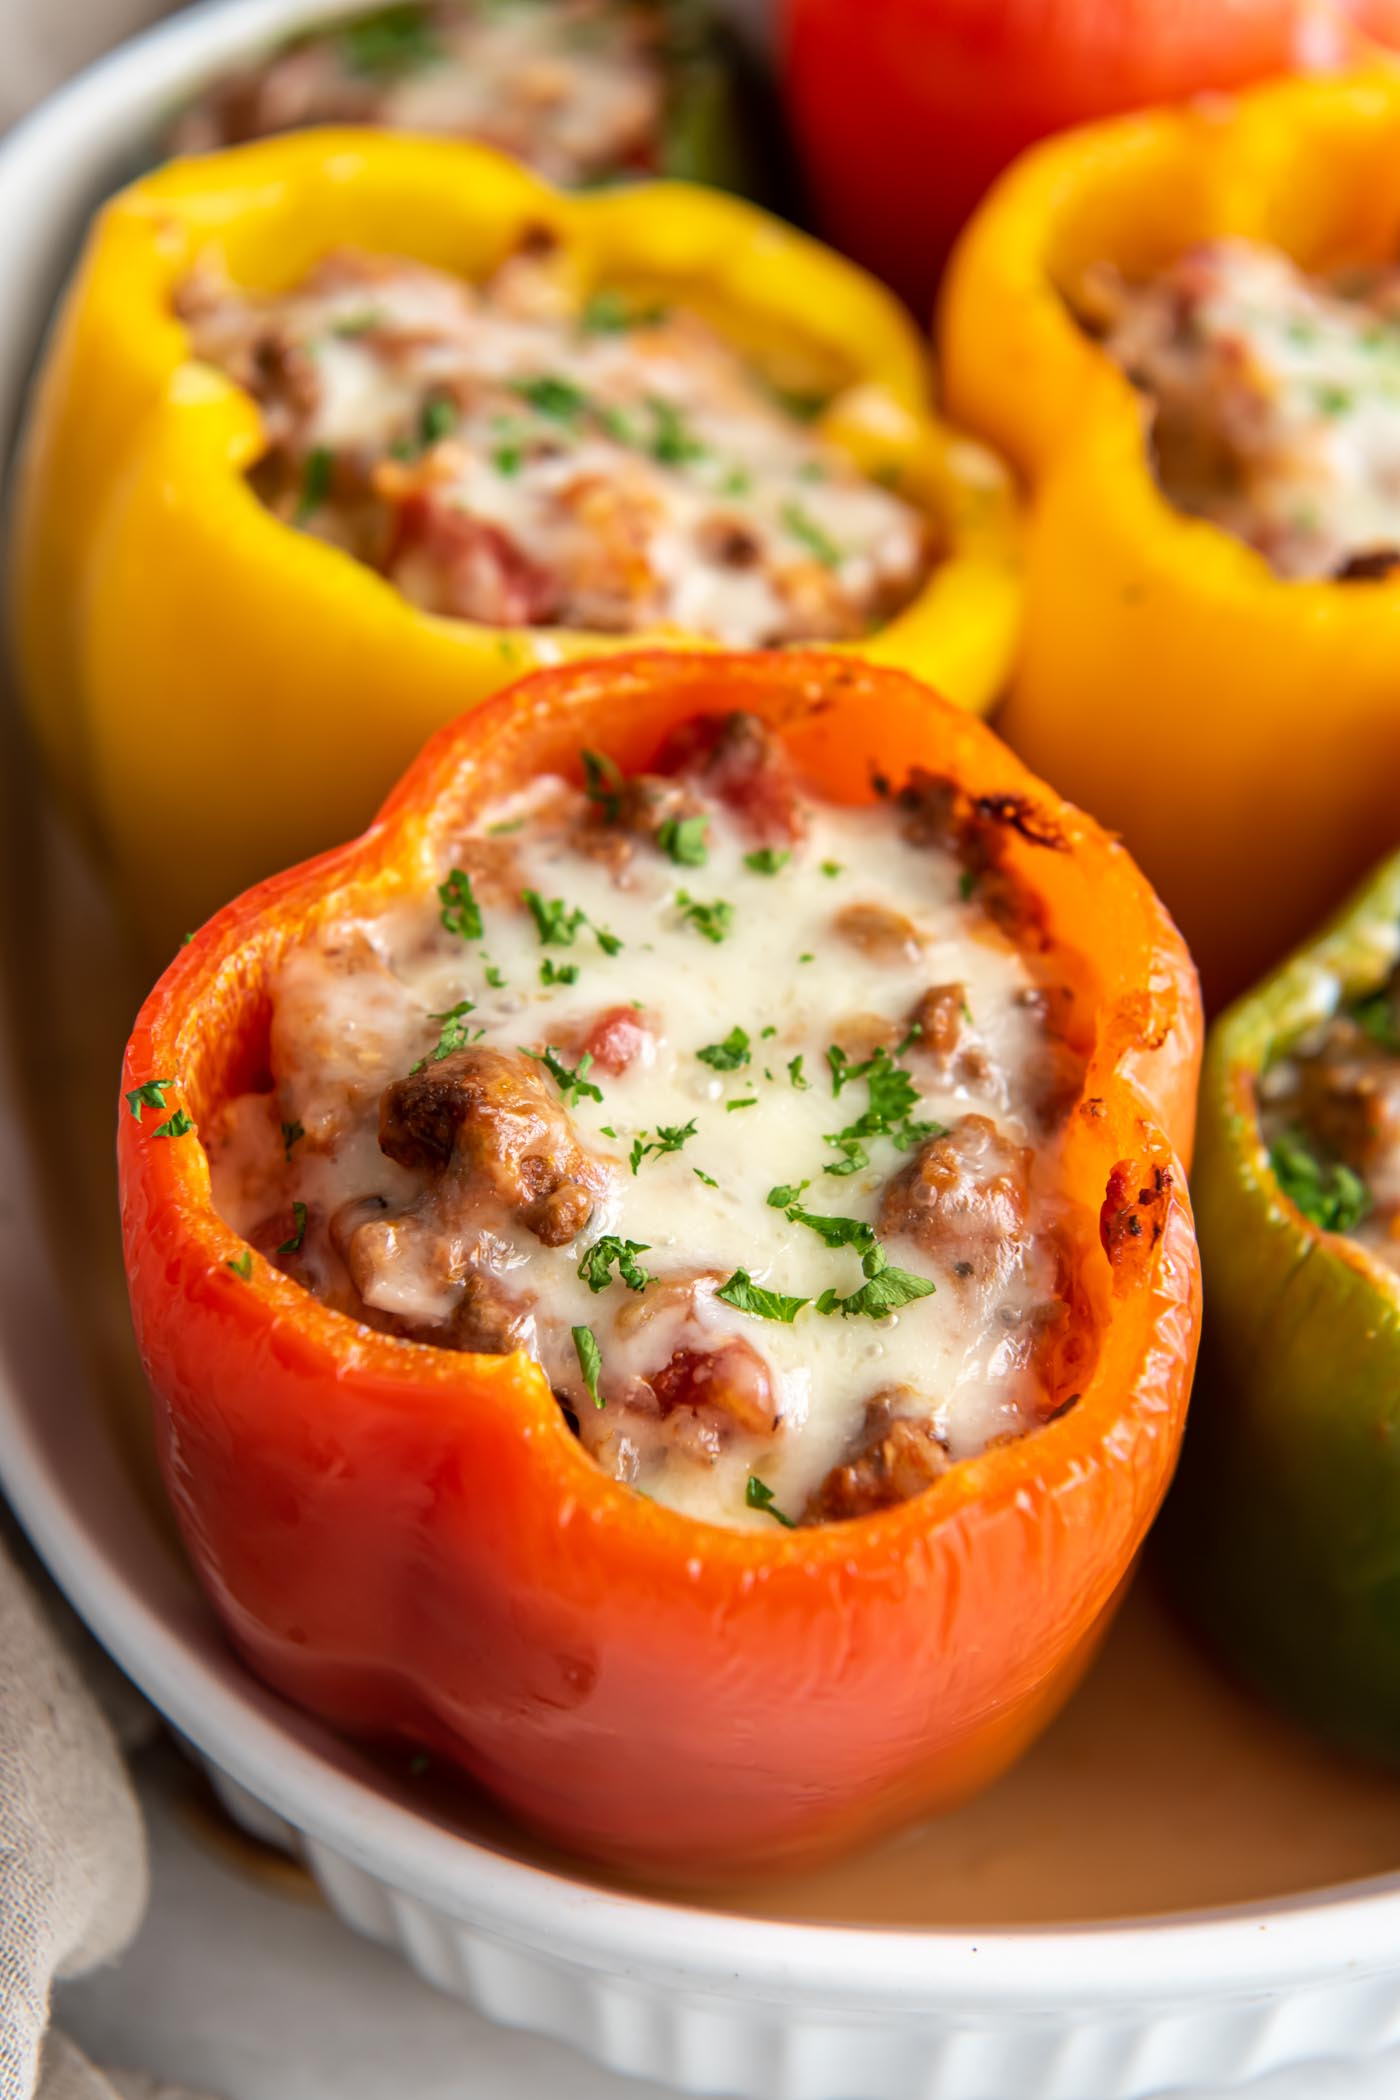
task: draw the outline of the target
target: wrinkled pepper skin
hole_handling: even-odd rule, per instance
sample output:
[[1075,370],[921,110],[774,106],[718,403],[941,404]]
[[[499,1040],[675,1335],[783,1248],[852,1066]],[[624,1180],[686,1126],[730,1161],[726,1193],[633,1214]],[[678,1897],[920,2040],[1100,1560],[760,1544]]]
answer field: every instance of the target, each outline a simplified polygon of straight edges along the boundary
[[531,667],[620,648],[629,637],[485,627],[421,613],[367,566],[274,518],[244,478],[263,448],[261,417],[249,395],[192,358],[171,294],[199,258],[221,260],[239,284],[286,288],[332,247],[359,244],[480,278],[536,224],[554,229],[584,293],[599,284],[682,299],[709,313],[776,383],[832,395],[823,427],[872,473],[890,473],[929,514],[943,554],[915,602],[861,646],[863,655],[918,670],[967,707],[987,707],[1008,672],[1019,612],[1019,552],[1007,477],[980,448],[950,436],[931,419],[925,347],[892,297],[853,266],[745,202],[708,190],[660,183],[566,197],[487,147],[364,131],[305,133],[167,167],[117,196],[99,217],[65,307],[35,401],[21,478],[10,588],[22,680],[32,721],[52,769],[95,837],[143,933],[162,951],[248,882],[361,828],[429,732]]
[[1400,1768],[1400,1280],[1353,1241],[1309,1222],[1278,1188],[1260,1132],[1255,1085],[1269,1061],[1346,1000],[1373,990],[1388,976],[1400,947],[1399,855],[1383,864],[1324,930],[1214,1024],[1205,1059],[1198,1154],[1192,1177],[1208,1299],[1200,1375],[1180,1480],[1169,1505],[1165,1542],[1183,1592],[1210,1639],[1271,1698],[1337,1743]]
[[[773,1534],[702,1525],[607,1478],[587,1459],[532,1361],[452,1353],[376,1334],[327,1309],[253,1253],[247,1280],[229,1265],[247,1250],[212,1210],[207,1162],[196,1135],[162,1139],[121,1111],[120,1155],[126,1259],[137,1337],[154,1394],[159,1457],[191,1557],[233,1640],[258,1673],[291,1698],[359,1735],[416,1740],[454,1760],[535,1828],[581,1853],[642,1874],[727,1875],[824,1854],[967,1794],[1007,1766],[1061,1702],[1094,1646],[1172,1472],[1193,1364],[1199,1308],[1194,1238],[1182,1167],[1190,1142],[1201,1023],[1194,971],[1173,926],[1121,847],[1028,774],[981,724],[903,675],[820,654],[640,654],[537,674],[437,735],[362,839],[258,887],[216,916],[175,959],[142,1010],[128,1049],[123,1087],[178,1074],[166,1106],[201,1120],[265,1066],[269,976],[282,952],[328,913],[373,907],[434,875],[463,812],[541,772],[578,774],[580,746],[602,747],[629,769],[647,764],[670,729],[699,713],[750,708],[778,731],[816,793],[868,802],[872,754],[894,779],[921,763],[986,794],[1023,796],[1054,848],[1008,831],[1007,855],[1044,905],[1050,937],[1076,944],[1066,968],[1090,1063],[1065,1133],[1065,1193],[1086,1208],[1074,1284],[1094,1329],[1079,1400],[1038,1433],[953,1468],[926,1495],[873,1517]],[[1100,1238],[1100,1214],[1160,1171],[1157,1221],[1113,1264]]]
[[949,412],[1008,454],[1030,488],[1026,620],[1018,673],[999,727],[1025,759],[1122,835],[1180,923],[1201,970],[1209,1008],[1233,997],[1306,933],[1395,838],[1393,782],[1400,767],[1400,588],[1394,583],[1281,581],[1253,549],[1172,507],[1153,478],[1141,396],[1074,320],[1064,296],[1097,259],[1148,273],[1199,240],[1232,233],[1281,246],[1307,268],[1392,255],[1400,248],[1400,73],[1272,85],[1224,102],[1086,128],[1036,149],[1004,177],[966,234],[952,265],[940,322]]

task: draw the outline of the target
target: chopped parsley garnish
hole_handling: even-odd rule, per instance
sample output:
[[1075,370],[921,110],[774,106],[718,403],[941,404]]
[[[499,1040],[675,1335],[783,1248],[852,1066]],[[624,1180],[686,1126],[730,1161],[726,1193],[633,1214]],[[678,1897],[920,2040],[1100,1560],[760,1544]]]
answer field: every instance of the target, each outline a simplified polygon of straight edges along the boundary
[[593,922],[589,922],[595,938],[601,950],[611,957],[619,953],[624,945],[620,938],[607,929]]
[[886,1263],[874,1272],[855,1292],[843,1297],[832,1290],[824,1291],[815,1303],[818,1313],[883,1319],[907,1304],[933,1294],[936,1287],[932,1281]]
[[487,834],[491,836],[499,836],[513,834],[523,829],[527,820],[523,816],[517,818],[491,824],[487,828]]
[[1352,1017],[1365,1033],[1387,1051],[1400,1054],[1400,1022],[1394,997],[1388,990],[1382,990],[1356,1004],[1351,1010]]
[[754,873],[769,876],[776,875],[791,859],[791,851],[764,846],[744,854],[744,865]]
[[295,1145],[305,1136],[305,1130],[300,1120],[294,1121],[283,1121],[280,1126],[284,1147],[284,1158],[289,1162]]
[[438,886],[438,895],[442,908],[440,916],[443,928],[465,940],[481,939],[484,930],[481,911],[474,897],[470,876],[462,868],[453,868],[445,882]]
[[758,1097],[752,1096],[732,1099],[725,1104],[727,1112],[733,1112],[757,1105]]
[[601,1090],[586,1076],[594,1062],[591,1054],[584,1052],[575,1068],[566,1067],[554,1046],[547,1045],[542,1053],[526,1052],[544,1065],[559,1087],[565,1105],[572,1108],[582,1099],[591,1099],[600,1103],[604,1100]]
[[349,71],[370,78],[399,78],[441,63],[445,53],[425,10],[417,4],[392,5],[343,25],[335,41]]
[[332,333],[337,339],[352,340],[371,332],[386,323],[387,317],[384,309],[369,307],[349,313],[332,323]]
[[632,1173],[636,1174],[643,1159],[649,1156],[661,1156],[680,1151],[690,1138],[696,1134],[697,1123],[693,1118],[684,1126],[657,1126],[655,1139],[649,1142],[645,1130],[635,1139],[629,1155]]
[[279,1254],[300,1251],[304,1242],[308,1212],[307,1204],[299,1199],[292,1202],[293,1224],[293,1234],[276,1249]]
[[694,1167],[691,1172],[706,1186],[717,1189],[719,1185],[715,1179],[698,1167]]
[[734,915],[734,906],[725,900],[702,901],[692,898],[685,890],[676,892],[675,902],[685,920],[692,924],[703,937],[715,944],[723,942],[731,928]]
[[512,390],[539,413],[552,419],[567,422],[575,422],[588,408],[588,398],[573,382],[555,375],[542,375],[511,382]]
[[541,944],[567,946],[574,944],[579,928],[586,923],[585,914],[577,908],[571,909],[563,899],[546,900],[537,891],[527,888],[520,893],[534,921]]
[[835,878],[844,872],[843,864],[830,859],[820,862],[820,871],[824,877]]
[[243,1280],[250,1280],[252,1272],[253,1255],[251,1248],[247,1248],[238,1256],[227,1260],[225,1265]]
[[171,1139],[178,1138],[190,1133],[195,1128],[193,1119],[181,1108],[164,1122],[155,1128],[152,1134],[157,1138]]
[[789,1061],[787,1069],[791,1086],[797,1090],[807,1090],[810,1086],[810,1082],[804,1075],[804,1056],[800,1054]]
[[815,954],[809,950],[800,954],[797,959],[800,964],[807,964],[815,961]]
[[666,309],[663,305],[631,306],[619,291],[604,288],[594,293],[585,304],[580,319],[583,332],[594,334],[611,334],[624,333],[637,328],[657,325],[666,319]]
[[1333,384],[1324,384],[1316,388],[1314,397],[1317,408],[1321,414],[1331,417],[1339,416],[1346,413],[1352,405],[1352,395],[1346,388]]
[[546,957],[540,965],[539,980],[543,986],[564,985],[571,985],[576,982],[579,974],[578,964],[557,964],[552,958]]
[[745,1498],[746,1506],[770,1516],[785,1528],[797,1528],[794,1520],[775,1506],[773,1490],[757,1476],[750,1475],[746,1481]]
[[326,504],[330,493],[335,456],[326,446],[316,446],[308,453],[303,467],[300,497],[293,521],[300,526]]
[[706,864],[708,857],[708,847],[706,842],[707,820],[704,816],[697,815],[681,818],[671,817],[662,822],[656,833],[656,841],[661,850],[679,865],[698,867]]
[[782,1184],[774,1186],[769,1192],[766,1200],[767,1206],[785,1210],[800,1201],[800,1197],[811,1184],[807,1179],[798,1184]]
[[444,396],[433,396],[424,403],[420,414],[419,435],[422,449],[429,449],[450,435],[456,427],[459,419],[459,410],[454,402]]
[[716,1296],[737,1309],[753,1316],[790,1325],[799,1312],[811,1301],[804,1297],[790,1296],[755,1285],[746,1271],[740,1267],[717,1289]]
[[605,754],[585,747],[580,754],[584,771],[585,793],[588,799],[600,808],[606,821],[617,822],[621,811],[621,792],[624,785],[624,777],[616,762]]
[[[828,1248],[853,1247],[864,1260],[875,1255],[877,1270],[884,1262],[874,1227],[867,1222],[847,1217],[826,1215],[803,1208],[798,1199],[805,1183],[796,1192],[783,1185],[770,1191],[767,1201],[771,1207],[780,1208],[791,1222],[799,1224],[814,1232]],[[786,1203],[774,1199],[788,1197]]]
[[599,1379],[602,1367],[602,1358],[599,1346],[588,1325],[572,1326],[571,1333],[586,1389],[596,1408],[601,1408],[606,1404],[599,1390]]
[[1299,1131],[1282,1134],[1270,1149],[1270,1163],[1281,1190],[1310,1221],[1326,1231],[1348,1232],[1364,1219],[1371,1207],[1371,1196],[1362,1178],[1342,1162],[1325,1162],[1316,1157]]
[[648,1243],[635,1243],[611,1234],[601,1237],[586,1250],[579,1266],[578,1275],[594,1293],[601,1292],[612,1280],[611,1270],[616,1266],[618,1279],[631,1290],[641,1293],[653,1279],[639,1264],[636,1257],[649,1249]]
[[656,461],[668,465],[679,465],[705,456],[709,449],[688,431],[681,410],[661,396],[651,396],[648,401],[654,424],[649,450]]
[[880,1046],[869,1059],[853,1065],[839,1044],[828,1047],[827,1058],[832,1075],[833,1095],[838,1097],[845,1086],[863,1078],[868,1086],[868,1108],[842,1131],[827,1136],[826,1143],[838,1151],[841,1160],[827,1165],[826,1173],[842,1177],[858,1171],[870,1162],[862,1140],[885,1136],[901,1151],[910,1151],[926,1139],[943,1134],[944,1126],[933,1122],[911,1120],[910,1112],[919,1102],[918,1090],[909,1072],[896,1063],[888,1050]]
[[843,557],[841,549],[801,504],[791,500],[782,507],[782,521],[788,532],[805,547],[819,563],[832,570],[839,566]]
[[442,1024],[438,1041],[431,1054],[432,1062],[439,1062],[467,1045],[473,1033],[464,1026],[465,1017],[475,1009],[472,1001],[464,999],[445,1012],[429,1014],[429,1018],[438,1021]]
[[125,1097],[132,1118],[140,1124],[143,1109],[148,1107],[156,1111],[163,1111],[166,1105],[165,1095],[176,1082],[174,1078],[146,1082],[128,1091]]
[[506,987],[506,980],[503,973],[499,967],[484,959],[484,975],[486,983],[491,989],[502,989]]
[[725,1072],[737,1070],[750,1061],[750,1038],[744,1029],[736,1024],[722,1041],[702,1047],[696,1053],[698,1059],[716,1071]]
[[727,496],[741,496],[750,493],[752,488],[752,475],[746,470],[736,466],[726,474],[720,484],[718,493]]
[[966,867],[961,872],[959,879],[959,895],[961,900],[965,902],[971,898],[976,888],[978,878],[977,871]]
[[510,478],[519,472],[523,461],[523,450],[519,444],[502,444],[494,449],[491,455],[492,464],[496,472],[504,478]]

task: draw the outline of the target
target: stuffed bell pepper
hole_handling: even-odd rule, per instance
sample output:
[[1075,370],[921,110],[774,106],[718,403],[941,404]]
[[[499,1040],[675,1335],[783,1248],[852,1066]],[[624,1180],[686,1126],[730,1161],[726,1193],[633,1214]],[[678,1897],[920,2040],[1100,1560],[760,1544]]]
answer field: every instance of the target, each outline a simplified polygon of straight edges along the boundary
[[925,672],[966,706],[986,706],[1008,666],[1018,608],[1017,558],[1006,485],[994,462],[931,422],[923,347],[893,300],[852,266],[735,198],[668,185],[566,198],[485,147],[359,132],[303,134],[168,168],[117,197],[93,233],[38,392],[19,497],[11,591],[24,686],[39,737],[149,937],[167,944],[249,880],[359,827],[428,732],[532,665],[618,648],[641,634],[743,646],[828,641]]
[[1195,1352],[1199,1283],[1186,1182],[1200,1027],[1195,973],[1173,926],[1120,845],[1027,773],[984,727],[903,674],[828,654],[640,653],[539,673],[439,733],[359,841],[250,890],[181,951],[142,1010],[126,1056],[120,1154],[128,1282],[166,1482],[193,1560],[237,1648],[280,1691],[358,1735],[413,1743],[464,1768],[533,1826],[585,1854],[643,1873],[730,1873],[818,1855],[963,1796],[1003,1769],[1053,1713],[1093,1650],[1172,1472]]
[[1198,1164],[1192,1178],[1210,1303],[1197,1400],[1168,1534],[1176,1569],[1206,1632],[1264,1691],[1337,1742],[1400,1767],[1400,856],[1383,864],[1326,928],[1216,1023],[1206,1058]]
[[214,79],[178,117],[167,142],[173,154],[201,153],[315,125],[376,125],[399,131],[470,138],[510,153],[565,189],[659,174],[749,191],[761,177],[760,122],[753,79],[736,41],[695,0],[398,0],[394,3],[302,30],[283,44]]
[[1086,129],[1035,151],[1005,178],[967,234],[952,269],[941,324],[951,410],[1006,451],[1029,483],[1033,500],[1024,649],[1002,727],[1016,748],[1124,836],[1178,918],[1201,967],[1208,1003],[1236,993],[1306,931],[1395,837],[1395,782],[1400,750],[1400,73],[1285,83],[1217,103]]

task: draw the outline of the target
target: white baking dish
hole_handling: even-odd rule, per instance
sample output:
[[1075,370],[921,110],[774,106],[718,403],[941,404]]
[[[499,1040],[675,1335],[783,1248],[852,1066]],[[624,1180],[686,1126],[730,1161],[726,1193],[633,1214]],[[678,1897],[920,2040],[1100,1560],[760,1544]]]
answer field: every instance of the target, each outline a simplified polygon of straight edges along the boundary
[[[1285,1900],[1060,1928],[914,1929],[919,1881],[940,1871],[916,1840],[890,1853],[891,1923],[859,1874],[765,1899],[802,1920],[648,1900],[596,1882],[546,1858],[471,1800],[429,1794],[289,1708],[253,1680],[231,1656],[110,1430],[110,1396],[99,1387],[39,1222],[47,1200],[22,1146],[19,1060],[8,1056],[0,1101],[0,1478],[44,1558],[94,1630],[208,1766],[231,1810],[252,1828],[303,1853],[334,1907],[355,1927],[397,1946],[421,1973],[503,2021],[563,2038],[612,2066],[699,2092],[732,2092],[769,2100],[1097,2100],[1231,2088],[1281,2067],[1338,2058],[1374,2064],[1383,2090],[1400,2088],[1400,2057],[1384,2072],[1383,2053],[1400,2045],[1400,1877],[1378,1875]],[[111,179],[138,161],[157,121],[203,73],[288,28],[284,0],[225,0],[196,8],[94,67],[0,145],[0,423],[12,433],[24,377],[86,209]],[[34,1023],[35,897],[51,902],[22,759],[11,741],[6,762],[8,987],[20,1026]],[[98,954],[109,952],[96,898],[68,896],[39,943],[89,941],[59,961],[90,1002]],[[1163,1816],[1208,1880],[1209,1831],[1189,1826],[1192,1800],[1143,1786],[1144,1813]],[[1400,1803],[1356,1778],[1375,1815],[1359,1857],[1400,1860]],[[96,1080],[55,1057],[39,1080],[65,1095],[94,1083],[95,1129],[109,1128],[101,1057]],[[1091,1812],[1074,1838],[1103,1886],[1110,1841]],[[1288,1742],[1295,1816],[1312,1783],[1310,1752]],[[302,0],[298,21],[344,12],[344,0]],[[70,1251],[62,1269],[86,1295],[95,1279]],[[1320,1798],[1340,1803],[1346,1783],[1318,1767]],[[1167,1702],[1146,1728],[1190,1728]],[[1086,1901],[1066,1886],[1063,1914],[1085,1916]],[[1071,1754],[1038,1769],[1072,1775]]]

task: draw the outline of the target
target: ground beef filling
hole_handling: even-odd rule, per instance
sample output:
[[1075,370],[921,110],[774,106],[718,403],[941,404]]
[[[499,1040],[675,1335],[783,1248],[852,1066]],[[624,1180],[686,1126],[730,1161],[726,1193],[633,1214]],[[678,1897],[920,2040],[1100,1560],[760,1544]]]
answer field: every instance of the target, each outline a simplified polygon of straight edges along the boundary
[[220,368],[259,403],[267,441],[253,484],[278,517],[376,568],[413,604],[433,614],[501,627],[550,626],[614,633],[678,629],[745,647],[860,637],[898,612],[920,588],[935,554],[925,516],[893,491],[862,478],[847,455],[820,435],[804,405],[780,397],[705,321],[685,310],[602,291],[581,302],[551,237],[542,228],[483,286],[399,260],[346,251],[326,257],[297,290],[277,298],[254,297],[207,273],[186,280],[177,302],[197,357]]
[[233,1100],[208,1138],[217,1206],[254,1246],[340,1312],[379,1330],[440,1347],[535,1358],[588,1453],[615,1477],[699,1517],[736,1525],[814,1524],[873,1513],[918,1495],[962,1459],[1029,1432],[1072,1400],[1088,1359],[1073,1309],[1075,1250],[1092,1230],[1054,1195],[1056,1144],[1083,1050],[1034,907],[1002,863],[1009,818],[922,774],[872,808],[835,808],[804,792],[782,749],[754,718],[737,715],[687,723],[644,774],[625,778],[602,753],[585,754],[583,787],[547,777],[489,809],[454,844],[438,885],[379,918],[331,922],[289,952],[272,987],[271,1091]]
[[1214,522],[1259,551],[1282,577],[1383,581],[1400,562],[1400,268],[1393,266],[1310,278],[1282,253],[1244,240],[1222,239],[1192,249],[1152,279],[1133,283],[1106,266],[1089,273],[1077,302],[1081,317],[1151,402],[1153,454],[1162,489],[1180,509]]
[[200,153],[312,125],[366,125],[474,139],[512,154],[564,188],[657,170],[662,162],[669,56],[664,9],[614,0],[427,0],[427,4],[393,5],[296,39],[257,64],[220,78],[181,116],[171,136],[172,152]]

